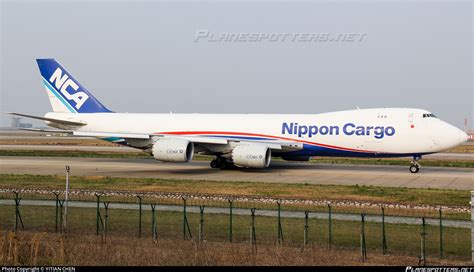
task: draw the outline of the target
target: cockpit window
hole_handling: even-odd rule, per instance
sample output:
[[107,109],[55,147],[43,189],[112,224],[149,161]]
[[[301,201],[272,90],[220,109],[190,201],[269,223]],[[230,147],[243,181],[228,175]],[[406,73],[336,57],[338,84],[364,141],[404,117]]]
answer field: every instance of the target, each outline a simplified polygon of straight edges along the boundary
[[432,113],[428,113],[430,114],[423,114],[423,118],[438,118]]

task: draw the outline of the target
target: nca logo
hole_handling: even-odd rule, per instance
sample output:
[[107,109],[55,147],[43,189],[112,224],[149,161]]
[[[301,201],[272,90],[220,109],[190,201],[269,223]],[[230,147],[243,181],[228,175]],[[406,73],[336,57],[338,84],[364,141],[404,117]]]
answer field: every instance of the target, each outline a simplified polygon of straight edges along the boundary
[[[68,101],[72,100],[76,103],[75,108],[80,109],[82,105],[86,102],[89,97],[86,93],[82,92],[77,92],[79,86],[73,81],[69,78],[67,74],[63,75],[63,71],[58,67],[52,75],[49,80],[63,95]],[[68,87],[72,88],[74,90],[73,94],[68,91]]]

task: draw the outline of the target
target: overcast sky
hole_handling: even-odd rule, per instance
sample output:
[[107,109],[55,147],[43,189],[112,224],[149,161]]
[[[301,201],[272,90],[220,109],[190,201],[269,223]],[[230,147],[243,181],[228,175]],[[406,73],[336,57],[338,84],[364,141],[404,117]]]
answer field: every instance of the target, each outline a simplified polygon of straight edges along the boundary
[[[288,1],[137,1],[1,1],[1,65],[0,107],[1,113],[11,111],[42,115],[51,110],[36,64],[35,58],[56,58],[84,85],[110,109],[122,112],[225,113],[317,113],[347,109],[377,107],[415,107],[430,110],[443,119],[461,128],[467,116],[472,128],[473,106],[473,6],[472,1]],[[227,33],[253,33],[261,36],[267,33],[303,33],[362,36],[354,41],[302,41],[294,40],[228,41],[216,42],[202,34],[212,33],[214,38]],[[0,125],[10,126],[10,116],[2,114]]]

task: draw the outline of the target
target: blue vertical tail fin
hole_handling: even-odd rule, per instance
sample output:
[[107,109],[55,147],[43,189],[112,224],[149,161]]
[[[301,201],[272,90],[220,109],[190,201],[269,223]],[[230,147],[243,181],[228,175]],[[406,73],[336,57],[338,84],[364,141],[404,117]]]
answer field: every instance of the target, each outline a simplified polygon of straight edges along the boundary
[[49,98],[54,112],[90,113],[103,112],[112,112],[100,102],[83,86],[64,68],[54,59],[37,59],[38,66]]

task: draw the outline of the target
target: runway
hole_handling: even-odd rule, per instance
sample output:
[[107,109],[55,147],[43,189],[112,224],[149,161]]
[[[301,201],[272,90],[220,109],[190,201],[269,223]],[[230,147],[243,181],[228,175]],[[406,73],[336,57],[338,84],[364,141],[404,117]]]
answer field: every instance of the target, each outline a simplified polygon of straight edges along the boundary
[[0,157],[0,174],[29,174],[52,175],[64,175],[65,164],[71,166],[71,175],[126,177],[222,181],[245,181],[275,183],[326,184],[349,185],[365,185],[418,188],[435,188],[469,190],[474,190],[474,170],[466,168],[422,167],[419,174],[410,174],[407,166],[395,166],[349,165],[341,165],[306,163],[273,162],[269,169],[249,169],[227,170],[211,169],[206,161],[195,161],[188,163],[164,163],[149,159],[80,158],[12,157]]
[[[132,153],[142,153],[143,151],[139,149],[132,148],[124,146],[99,146],[77,145],[13,145],[9,144],[7,145],[0,145],[0,150],[23,150],[54,151],[80,151],[103,152]],[[423,159],[440,160],[453,160],[474,161],[474,153],[439,153],[427,155],[423,156]]]

